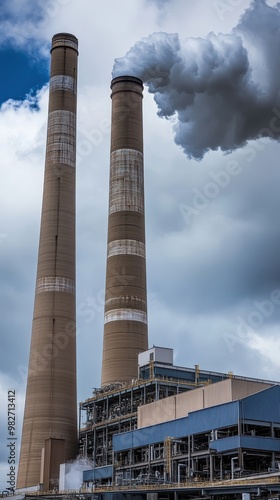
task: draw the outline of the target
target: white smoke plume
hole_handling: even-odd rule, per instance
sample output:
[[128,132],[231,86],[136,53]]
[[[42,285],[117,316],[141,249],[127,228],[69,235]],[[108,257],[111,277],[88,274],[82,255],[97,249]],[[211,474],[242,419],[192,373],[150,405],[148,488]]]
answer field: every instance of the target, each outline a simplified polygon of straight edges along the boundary
[[93,469],[93,463],[89,459],[85,458],[79,458],[74,461],[66,463],[60,472],[59,491],[74,490],[78,490],[82,487],[83,479],[83,471]]
[[177,34],[155,33],[136,43],[123,58],[116,59],[113,69],[113,77],[124,75],[131,75],[141,78],[153,95],[158,108],[158,115],[166,118],[175,117],[174,134],[176,143],[181,146],[189,158],[201,159],[207,151],[220,149],[228,152],[243,146],[250,140],[265,137],[280,140],[280,2],[274,7],[268,6],[265,0],[254,0],[240,19],[239,23],[230,34],[217,34],[211,33],[205,38],[191,38],[181,41]]

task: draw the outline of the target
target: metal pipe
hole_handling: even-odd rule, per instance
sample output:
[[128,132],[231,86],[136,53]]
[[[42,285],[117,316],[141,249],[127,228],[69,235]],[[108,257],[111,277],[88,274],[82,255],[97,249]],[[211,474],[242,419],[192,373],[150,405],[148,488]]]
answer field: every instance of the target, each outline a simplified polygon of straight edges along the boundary
[[232,457],[231,460],[231,479],[234,479],[234,469],[235,469],[234,465],[234,461],[237,460],[238,460],[239,457],[237,455],[236,457]]

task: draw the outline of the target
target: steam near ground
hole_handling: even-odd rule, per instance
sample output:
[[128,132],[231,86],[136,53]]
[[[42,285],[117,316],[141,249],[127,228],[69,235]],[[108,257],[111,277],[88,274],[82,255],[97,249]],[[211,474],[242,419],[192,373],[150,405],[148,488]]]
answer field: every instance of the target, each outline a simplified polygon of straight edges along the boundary
[[83,481],[83,471],[88,470],[93,468],[92,462],[86,458],[80,458],[67,465],[67,471],[65,475],[65,481],[64,490],[77,490],[81,488]]

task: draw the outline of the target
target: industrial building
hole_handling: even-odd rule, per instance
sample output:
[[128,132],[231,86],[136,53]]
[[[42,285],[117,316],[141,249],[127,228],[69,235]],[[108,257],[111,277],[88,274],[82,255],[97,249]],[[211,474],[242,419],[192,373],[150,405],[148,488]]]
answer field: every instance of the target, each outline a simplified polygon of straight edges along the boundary
[[[191,490],[190,495],[199,494],[200,484],[207,485],[210,491],[220,483],[246,481],[245,490],[249,491],[250,477],[261,477],[262,482],[278,481],[279,492],[280,438],[280,386],[276,383],[215,372],[200,371],[198,365],[193,369],[173,366],[173,350],[154,347],[139,355],[139,379],[127,384],[95,390],[93,397],[80,404],[80,440],[80,454],[92,460],[93,468],[83,473],[84,485],[88,490],[103,491],[104,487],[113,491],[119,488],[137,493],[148,487],[166,489],[178,492]],[[229,494],[233,494],[234,486],[230,487]]]
[[[211,498],[248,500],[249,496],[268,499],[280,497],[280,383],[222,373],[201,370],[197,364],[192,368],[174,366],[172,348],[154,346],[148,349],[143,150],[142,81],[132,76],[121,76],[111,81],[112,117],[108,227],[107,261],[101,384],[86,401],[79,403],[79,427],[76,422],[75,277],[75,160],[76,138],[76,97],[78,40],[72,35],[61,33],[53,36],[46,165],[33,327],[22,441],[17,488],[34,488],[34,493],[25,493],[26,499],[36,497],[102,500],[145,499],[149,500]],[[88,461],[75,492],[71,492],[62,476],[76,458]]]

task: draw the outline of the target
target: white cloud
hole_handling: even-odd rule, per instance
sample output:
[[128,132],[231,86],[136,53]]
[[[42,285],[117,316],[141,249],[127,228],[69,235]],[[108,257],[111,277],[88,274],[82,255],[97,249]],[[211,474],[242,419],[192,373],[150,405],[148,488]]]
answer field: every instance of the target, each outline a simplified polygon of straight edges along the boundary
[[280,349],[279,330],[279,326],[275,324],[275,326],[264,328],[262,332],[254,332],[249,335],[248,342],[248,346],[259,354],[262,362],[262,371],[266,374],[267,378],[277,381],[279,380],[280,362]]

